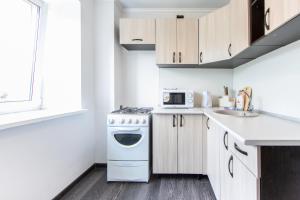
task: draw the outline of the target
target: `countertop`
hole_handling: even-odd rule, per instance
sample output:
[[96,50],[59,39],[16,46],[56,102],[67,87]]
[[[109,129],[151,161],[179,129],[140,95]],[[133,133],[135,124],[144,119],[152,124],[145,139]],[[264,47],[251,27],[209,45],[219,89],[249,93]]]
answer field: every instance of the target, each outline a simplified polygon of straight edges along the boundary
[[176,109],[167,108],[163,108],[157,107],[159,108],[155,108],[152,112],[154,114],[204,114],[203,109],[201,108],[196,108],[184,109],[180,108]]
[[196,108],[190,109],[169,109],[157,108],[153,110],[153,114],[203,114],[207,116],[211,119],[237,139],[246,145],[261,146],[300,146],[300,123],[295,122],[271,116],[265,114],[261,114],[257,117],[249,118],[242,118],[231,116],[219,114],[212,111],[219,108],[209,109]]

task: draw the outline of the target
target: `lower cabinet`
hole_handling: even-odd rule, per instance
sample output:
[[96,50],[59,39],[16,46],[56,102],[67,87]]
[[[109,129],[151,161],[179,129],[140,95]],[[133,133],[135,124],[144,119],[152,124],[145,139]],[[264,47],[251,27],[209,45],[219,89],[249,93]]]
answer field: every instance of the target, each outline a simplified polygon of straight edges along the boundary
[[183,174],[202,174],[202,136],[202,115],[178,115],[179,124],[178,125],[178,173]]
[[202,115],[184,115],[176,114],[172,115],[168,114],[154,114],[153,117],[153,173],[158,174],[202,174],[203,167],[202,158],[202,142],[203,138],[202,129]]
[[208,117],[206,121],[207,131],[207,174],[209,178],[212,187],[214,191],[215,195],[217,199],[220,199],[220,149],[219,140],[220,142],[219,133],[219,127],[212,121],[211,121]]
[[159,173],[166,174],[171,173],[169,174],[177,173],[177,145],[177,115],[153,115],[153,141],[152,139],[153,146],[153,173]]
[[231,200],[242,200],[240,199],[247,200],[255,200],[259,199],[259,179],[258,179],[248,170],[246,166],[233,155],[232,154],[232,159],[229,163],[232,167],[231,171],[232,175],[232,185],[233,191],[231,195]]
[[232,136],[212,121],[208,119],[207,128],[207,173],[213,189],[217,200],[260,200],[260,193],[259,186],[260,188],[259,178],[250,171],[246,164],[239,159],[232,150],[230,141]]
[[223,131],[225,132],[220,132],[220,180],[221,178],[220,184],[221,190],[221,194],[219,199],[226,200],[231,200],[233,199],[234,191],[235,191],[233,187],[232,166],[232,159],[233,159],[232,155],[228,149],[228,132]]

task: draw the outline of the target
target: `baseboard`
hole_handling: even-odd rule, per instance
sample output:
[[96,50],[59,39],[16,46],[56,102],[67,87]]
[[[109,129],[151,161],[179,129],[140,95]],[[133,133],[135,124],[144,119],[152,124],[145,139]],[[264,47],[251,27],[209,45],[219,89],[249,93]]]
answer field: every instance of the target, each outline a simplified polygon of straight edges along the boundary
[[107,167],[107,163],[96,163],[94,164],[95,168],[106,168]]
[[107,167],[107,164],[105,163],[95,163],[85,171],[77,178],[70,184],[64,189],[56,196],[51,200],[59,200],[75,186],[79,181],[89,173],[96,168],[103,168]]

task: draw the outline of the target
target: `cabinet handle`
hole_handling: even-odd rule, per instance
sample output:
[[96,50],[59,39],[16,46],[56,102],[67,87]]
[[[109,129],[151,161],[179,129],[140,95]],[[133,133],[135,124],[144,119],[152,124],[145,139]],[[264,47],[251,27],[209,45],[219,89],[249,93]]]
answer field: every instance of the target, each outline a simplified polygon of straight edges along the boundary
[[134,39],[131,40],[134,41],[141,41],[142,43],[143,39],[138,38],[134,38]]
[[[228,150],[228,132],[226,131],[223,137],[223,141],[225,149]],[[226,141],[227,139],[227,143]]]
[[228,53],[230,57],[232,56],[231,47],[232,49],[232,44],[230,43],[228,47]]
[[175,63],[175,56],[176,56],[175,52],[173,52],[173,63]]
[[[228,162],[228,170],[231,177],[233,178],[233,156],[231,155]],[[231,170],[232,168],[232,172]]]
[[208,130],[211,128],[208,126],[209,118],[207,118],[206,125]]
[[176,115],[173,115],[173,127],[176,127]]
[[235,142],[234,145],[234,146],[237,151],[242,154],[246,156],[248,156],[248,153],[245,151],[244,151],[241,149],[240,148]]
[[265,13],[265,26],[266,30],[270,30],[270,8],[268,8]]
[[200,59],[200,63],[204,62],[203,61],[203,52],[200,52],[200,57],[199,55]]
[[180,127],[183,127],[183,122],[184,118],[183,115],[180,115]]
[[183,62],[182,61],[182,54],[183,53],[179,52],[179,63]]

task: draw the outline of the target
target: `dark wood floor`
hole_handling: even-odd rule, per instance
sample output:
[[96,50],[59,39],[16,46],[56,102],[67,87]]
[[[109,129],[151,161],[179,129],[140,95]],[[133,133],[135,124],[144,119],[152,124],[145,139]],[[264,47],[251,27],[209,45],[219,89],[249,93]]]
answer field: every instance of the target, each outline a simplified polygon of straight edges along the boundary
[[161,176],[153,175],[149,183],[106,183],[106,168],[97,168],[92,171],[77,184],[66,194],[60,200],[215,200],[215,198],[209,182],[206,176],[198,178],[197,176]]

